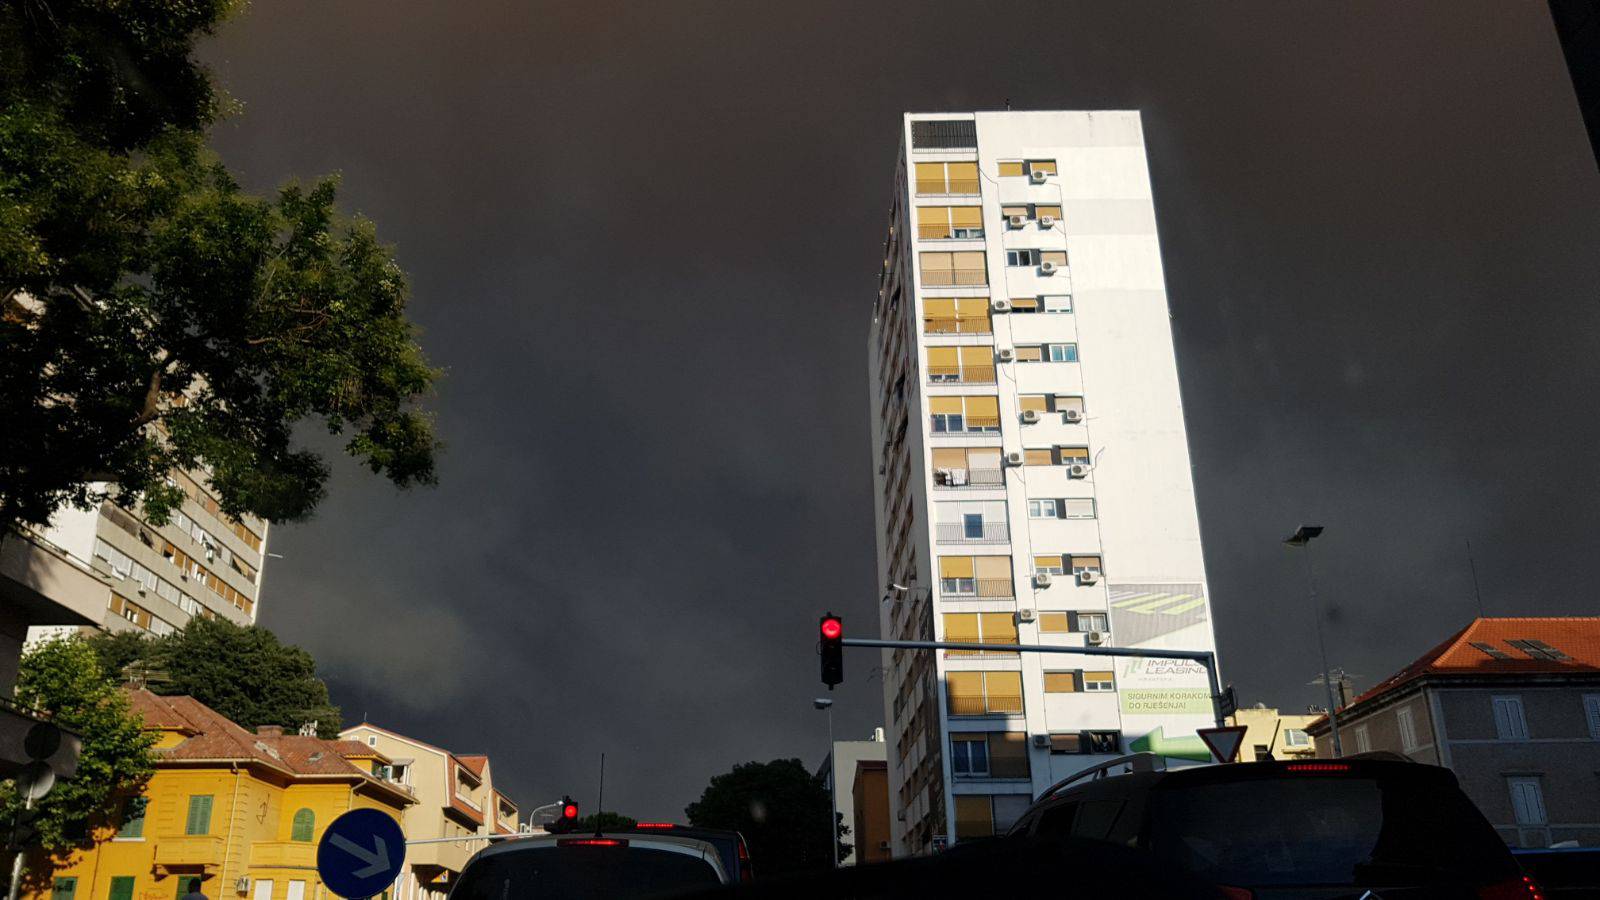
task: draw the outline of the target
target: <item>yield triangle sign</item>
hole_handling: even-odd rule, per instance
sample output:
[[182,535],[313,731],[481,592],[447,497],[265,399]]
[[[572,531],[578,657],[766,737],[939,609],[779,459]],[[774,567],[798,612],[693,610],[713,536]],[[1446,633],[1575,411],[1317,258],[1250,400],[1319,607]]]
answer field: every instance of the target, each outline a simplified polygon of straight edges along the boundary
[[1217,761],[1221,763],[1227,763],[1235,761],[1247,730],[1246,726],[1225,726],[1197,729],[1196,733],[1210,750]]

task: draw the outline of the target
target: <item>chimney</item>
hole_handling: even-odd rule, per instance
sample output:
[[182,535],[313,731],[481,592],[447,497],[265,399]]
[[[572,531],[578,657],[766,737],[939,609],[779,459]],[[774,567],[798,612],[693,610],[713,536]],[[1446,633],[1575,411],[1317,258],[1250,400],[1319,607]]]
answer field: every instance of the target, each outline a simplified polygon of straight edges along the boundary
[[256,733],[258,736],[271,737],[283,737],[283,730],[282,726],[274,725],[262,725],[257,727]]

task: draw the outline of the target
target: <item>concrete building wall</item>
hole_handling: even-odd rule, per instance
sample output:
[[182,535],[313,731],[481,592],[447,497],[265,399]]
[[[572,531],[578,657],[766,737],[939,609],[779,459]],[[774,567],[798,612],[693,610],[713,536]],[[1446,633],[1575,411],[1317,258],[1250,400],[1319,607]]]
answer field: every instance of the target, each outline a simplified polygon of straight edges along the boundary
[[889,795],[886,763],[862,760],[858,762],[852,789],[853,796],[852,803],[853,814],[852,837],[853,845],[852,864],[869,864],[891,860]]

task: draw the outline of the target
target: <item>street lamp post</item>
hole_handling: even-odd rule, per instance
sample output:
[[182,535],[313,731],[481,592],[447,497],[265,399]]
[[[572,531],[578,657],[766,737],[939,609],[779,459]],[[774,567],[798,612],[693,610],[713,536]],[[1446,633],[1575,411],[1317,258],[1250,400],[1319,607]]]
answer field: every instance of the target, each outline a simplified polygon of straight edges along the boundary
[[829,829],[831,854],[830,861],[832,868],[839,868],[839,858],[838,816],[836,805],[837,790],[835,748],[833,734],[832,699],[818,698],[814,700],[814,709],[826,710],[828,727],[828,754],[829,776],[828,792],[830,803]]
[[1311,540],[1321,535],[1325,529],[1319,525],[1300,525],[1295,532],[1283,541],[1286,545],[1305,549],[1305,563],[1310,603],[1312,609],[1327,702],[1328,714],[1335,758],[1342,757],[1342,749],[1331,675],[1321,623],[1322,616],[1316,590],[1309,546]]

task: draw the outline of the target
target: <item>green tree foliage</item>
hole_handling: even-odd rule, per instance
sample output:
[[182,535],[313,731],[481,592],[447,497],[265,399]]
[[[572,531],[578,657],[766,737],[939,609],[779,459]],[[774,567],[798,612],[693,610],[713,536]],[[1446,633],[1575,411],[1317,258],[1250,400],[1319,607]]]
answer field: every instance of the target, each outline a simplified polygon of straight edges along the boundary
[[[92,844],[94,825],[112,821],[125,797],[138,795],[154,770],[150,753],[155,739],[131,710],[126,696],[101,669],[95,652],[83,638],[74,635],[44,642],[22,656],[16,690],[17,702],[49,712],[57,724],[81,736],[82,746],[74,778],[60,780],[38,805],[43,811],[36,823],[39,833],[38,842],[48,854],[58,855]],[[7,822],[21,805],[12,782],[0,786],[0,817]]]
[[259,626],[239,626],[221,619],[195,618],[182,630],[166,636],[130,639],[119,635],[97,634],[87,641],[114,680],[125,681],[128,674],[144,680],[151,691],[166,695],[189,695],[249,730],[261,725],[278,725],[294,731],[307,721],[317,721],[319,737],[336,738],[341,724],[341,710],[331,703],[326,684],[317,676],[313,657],[301,647],[283,644],[272,632]]
[[575,833],[603,831],[617,829],[630,829],[638,823],[636,819],[610,811],[601,811],[578,819],[571,830]]
[[[730,772],[713,777],[699,799],[684,809],[691,825],[740,831],[749,845],[752,864],[761,877],[829,869],[829,838],[825,826],[831,814],[831,801],[820,779],[809,773],[799,759],[780,759],[765,763],[751,762],[735,766]],[[840,860],[852,845],[840,840]],[[835,819],[841,838],[850,830]]]
[[225,512],[283,521],[307,517],[322,497],[328,470],[322,458],[291,440],[295,424],[310,420],[345,438],[345,450],[401,487],[434,481],[436,443],[430,421],[414,405],[437,377],[415,342],[415,329],[405,318],[406,278],[370,223],[336,213],[334,179],[286,188],[265,199],[244,192],[205,148],[205,130],[223,105],[207,74],[190,59],[193,42],[213,29],[233,4],[219,0],[19,0],[0,6],[0,254],[0,461],[0,526],[44,522],[64,504],[90,507],[106,495],[162,521],[182,496],[162,479],[170,469],[207,466]]

